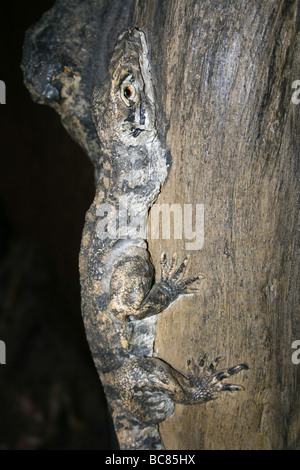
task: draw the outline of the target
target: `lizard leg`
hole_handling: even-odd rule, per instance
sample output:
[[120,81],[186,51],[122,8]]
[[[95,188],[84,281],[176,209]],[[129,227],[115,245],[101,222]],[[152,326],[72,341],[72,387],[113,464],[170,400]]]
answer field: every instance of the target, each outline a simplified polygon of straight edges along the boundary
[[137,318],[142,318],[149,315],[152,310],[154,305],[158,302],[158,299],[162,299],[161,302],[167,304],[164,308],[168,306],[180,296],[194,294],[200,291],[198,283],[206,277],[202,274],[199,274],[187,277],[185,275],[189,261],[189,256],[186,256],[181,263],[177,266],[177,253],[173,253],[171,264],[167,263],[167,258],[164,252],[161,257],[161,277],[160,281],[156,282],[151,290],[145,298],[139,307],[139,311],[137,314]]
[[109,310],[117,317],[124,320],[128,319],[135,320],[139,320],[159,313],[165,309],[181,295],[193,294],[199,291],[198,282],[204,279],[204,275],[200,274],[188,277],[184,277],[188,265],[189,257],[187,257],[177,266],[177,254],[175,253],[172,258],[170,266],[164,253],[161,258],[161,280],[153,283],[153,267],[149,260],[141,256],[137,256],[123,259],[117,264],[112,275],[110,285],[110,295]]
[[249,369],[246,363],[225,369],[217,370],[217,365],[222,358],[218,358],[207,367],[203,358],[197,367],[193,361],[189,361],[190,370],[188,375],[183,374],[173,368],[165,362],[158,358],[138,357],[125,362],[123,366],[118,370],[116,379],[120,389],[121,399],[125,407],[140,421],[149,424],[156,424],[170,417],[174,410],[174,404],[192,404],[203,403],[215,399],[224,391],[235,391],[244,390],[242,386],[229,383],[222,383],[223,379],[227,378],[243,370]]

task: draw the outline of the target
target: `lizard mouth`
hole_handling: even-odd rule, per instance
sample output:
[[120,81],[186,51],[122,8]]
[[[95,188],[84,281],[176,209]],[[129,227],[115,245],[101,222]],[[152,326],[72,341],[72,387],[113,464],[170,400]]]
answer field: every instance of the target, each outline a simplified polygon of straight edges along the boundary
[[137,128],[133,128],[132,127],[131,132],[132,137],[137,138],[141,133],[145,131],[145,129]]
[[146,127],[131,125],[133,124],[129,124],[125,123],[127,124],[123,124],[121,129],[122,131],[123,139],[130,141],[130,143],[134,145],[134,143],[137,145],[143,142],[152,142],[156,135],[156,131],[153,129],[147,129]]

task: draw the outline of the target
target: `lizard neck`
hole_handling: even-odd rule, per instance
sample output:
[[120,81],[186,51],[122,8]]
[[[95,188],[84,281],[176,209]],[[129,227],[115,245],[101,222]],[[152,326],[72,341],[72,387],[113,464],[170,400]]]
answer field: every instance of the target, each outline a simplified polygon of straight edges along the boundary
[[110,211],[111,222],[114,219],[119,227],[121,227],[121,234],[115,238],[135,238],[146,239],[146,230],[149,210],[157,198],[162,184],[167,176],[167,168],[165,154],[157,138],[155,138],[147,150],[143,146],[131,147],[125,151],[104,152],[103,157],[103,172],[97,184],[95,203],[98,215],[104,215],[105,212]]

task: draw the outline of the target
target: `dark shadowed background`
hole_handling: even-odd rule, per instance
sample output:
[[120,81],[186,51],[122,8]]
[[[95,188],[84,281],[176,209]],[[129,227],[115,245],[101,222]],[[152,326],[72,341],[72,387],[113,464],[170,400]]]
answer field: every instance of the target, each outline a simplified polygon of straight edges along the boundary
[[2,0],[0,6],[1,63],[0,78],[6,85],[6,104],[0,107],[1,132],[0,153],[0,338],[6,345],[6,365],[0,365],[0,449],[111,449],[115,444],[100,383],[90,355],[81,318],[78,261],[80,242],[85,213],[93,197],[93,168],[88,158],[78,145],[74,143],[62,126],[59,117],[54,110],[34,103],[24,85],[20,67],[25,30],[39,20],[42,14],[54,5],[54,0],[9,2]]

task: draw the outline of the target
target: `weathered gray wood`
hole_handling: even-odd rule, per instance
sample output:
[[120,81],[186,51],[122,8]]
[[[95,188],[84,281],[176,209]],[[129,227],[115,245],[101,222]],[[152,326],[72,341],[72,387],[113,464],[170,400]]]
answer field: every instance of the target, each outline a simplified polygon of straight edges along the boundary
[[[187,407],[177,406],[173,417],[159,426],[167,449],[291,449],[300,448],[299,366],[292,363],[292,342],[300,338],[299,301],[299,145],[299,106],[291,102],[293,82],[299,78],[299,2],[276,0],[256,1],[136,0],[134,25],[145,32],[150,49],[158,104],[158,126],[171,151],[172,163],[169,177],[162,190],[158,203],[193,204],[205,204],[205,235],[203,248],[191,252],[190,273],[205,273],[202,291],[195,296],[182,298],[162,315],[158,323],[156,350],[160,357],[184,372],[188,356],[196,358],[204,350],[211,359],[219,355],[226,355],[226,366],[246,360],[251,368],[236,380],[246,386],[245,392],[224,397],[206,405]],[[78,18],[78,30],[74,27],[70,43],[68,30],[52,13],[43,20],[56,25],[45,37],[56,44],[46,55],[36,55],[40,45],[35,45],[41,30],[36,26],[27,38],[23,63],[27,83],[37,100],[51,104],[62,114],[65,125],[87,151],[94,163],[99,162],[98,145],[90,114],[90,96],[96,81],[103,78],[116,37],[131,20],[132,9],[124,21],[116,21],[120,12],[116,4],[114,20],[105,30],[106,43],[101,41],[99,28],[106,6],[113,2],[97,1],[74,2],[66,4],[90,5],[95,23],[90,23],[90,6]],[[67,86],[68,72],[62,66],[75,68],[82,78],[78,87],[71,90],[71,98],[59,103],[54,95],[44,98],[49,81],[50,65],[56,73],[64,72],[63,86]],[[185,254],[187,239],[177,240],[149,240],[149,249],[158,270],[161,251],[165,251],[170,255],[177,250],[180,258]],[[94,25],[88,50],[74,67],[72,61],[64,62],[65,50],[74,61],[82,45],[82,32],[86,23]],[[65,11],[66,2],[57,2],[56,12]],[[68,25],[75,23],[70,7]],[[43,64],[41,71],[37,72],[38,59]],[[58,33],[60,47],[55,41]]]
[[[196,357],[202,351],[206,351],[211,359],[220,354],[226,356],[226,364],[248,360],[250,370],[243,376],[246,392],[225,397],[205,406],[177,407],[175,415],[161,425],[160,429],[167,449],[269,449],[300,448],[299,395],[299,367],[291,362],[292,342],[300,337],[299,306],[299,107],[291,102],[293,80],[299,79],[299,1],[294,1],[170,1],[137,1],[135,24],[146,32],[152,48],[152,59],[159,103],[161,132],[165,134],[173,157],[173,164],[168,181],[163,188],[159,203],[205,204],[205,237],[203,249],[191,253],[191,272],[200,271],[206,275],[202,292],[195,297],[183,298],[159,318],[156,346],[160,356],[180,370],[186,371],[186,360],[189,355]],[[157,266],[161,250],[170,254],[176,248],[181,256],[185,251],[185,240],[150,241],[150,249]]]

